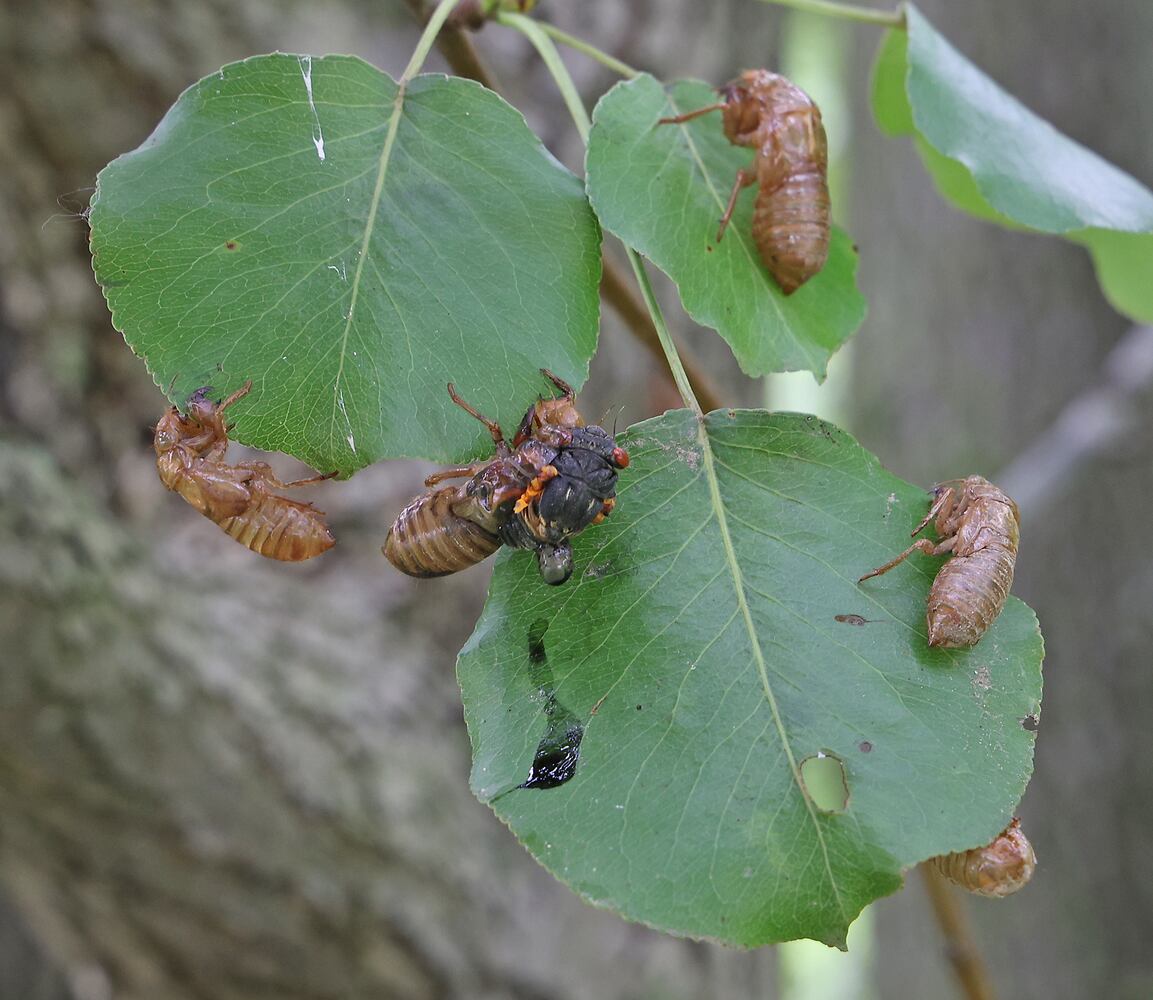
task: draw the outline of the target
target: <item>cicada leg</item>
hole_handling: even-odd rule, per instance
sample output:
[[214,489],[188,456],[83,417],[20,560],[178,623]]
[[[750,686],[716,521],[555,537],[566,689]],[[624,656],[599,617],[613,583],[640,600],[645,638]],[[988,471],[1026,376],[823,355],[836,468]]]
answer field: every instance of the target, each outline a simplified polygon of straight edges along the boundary
[[741,168],[737,173],[725,211],[720,221],[716,239],[717,244],[721,241],[735,209],[736,202],[741,190],[745,187],[755,182],[756,178],[755,172]]
[[657,124],[661,125],[666,124],[681,124],[716,110],[723,110],[726,106],[726,102],[722,101],[702,108],[687,112],[677,116],[662,118],[658,120]]
[[927,555],[933,556],[945,554],[952,550],[956,541],[955,537],[951,537],[939,543],[935,543],[927,539],[921,539],[915,542],[893,559],[859,578],[857,582],[860,583],[870,578],[884,574],[905,560],[915,551],[920,551]]
[[457,394],[454,384],[450,382],[447,387],[451,400],[472,416],[484,424],[489,431],[497,448],[498,454],[504,455],[507,451],[507,446],[499,423],[484,416]]

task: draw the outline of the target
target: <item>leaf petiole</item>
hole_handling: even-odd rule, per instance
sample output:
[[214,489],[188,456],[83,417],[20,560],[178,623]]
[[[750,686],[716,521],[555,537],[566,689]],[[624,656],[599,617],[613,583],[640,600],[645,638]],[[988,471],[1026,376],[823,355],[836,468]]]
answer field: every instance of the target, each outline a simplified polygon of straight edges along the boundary
[[774,4],[805,12],[865,23],[877,24],[893,28],[903,28],[905,24],[905,16],[903,10],[883,11],[870,9],[831,0],[762,0],[762,2]]
[[674,342],[665,322],[663,314],[657,301],[640,254],[634,248],[625,246],[643,297],[657,332],[660,343],[682,399],[698,418],[703,417],[703,411],[693,391]]
[[[552,75],[584,144],[587,146],[591,122],[572,78],[562,61],[552,40],[539,23],[520,14],[502,13],[497,18],[498,22],[522,32],[535,47]],[[659,341],[679,392],[685,404],[699,417],[704,415],[693,390],[674,342],[665,322],[639,254],[632,247],[626,247],[638,283],[658,336]]]
[[434,43],[444,24],[459,0],[440,0],[426,24],[409,61],[399,80],[402,86],[418,74],[429,54]]
[[549,23],[543,22],[537,22],[542,31],[557,42],[582,53],[622,76],[630,79],[639,75],[640,71],[598,48],[590,43],[559,28]]
[[496,19],[501,24],[518,30],[534,45],[553,78],[583,143],[587,145],[591,123],[587,111],[571,76],[562,61],[551,39],[538,22],[521,14],[509,13],[499,13]]

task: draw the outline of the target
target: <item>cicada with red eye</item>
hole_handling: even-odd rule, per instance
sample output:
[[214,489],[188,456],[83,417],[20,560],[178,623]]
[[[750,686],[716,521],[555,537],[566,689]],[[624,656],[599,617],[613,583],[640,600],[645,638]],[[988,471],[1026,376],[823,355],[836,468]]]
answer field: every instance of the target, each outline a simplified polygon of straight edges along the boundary
[[723,112],[724,135],[734,144],[755,149],[753,169],[739,169],[716,238],[720,242],[731,218],[741,189],[752,184],[759,186],[754,207],[752,237],[764,264],[788,296],[822,269],[828,256],[830,233],[830,200],[827,180],[828,162],[827,138],[818,107],[805,92],[783,76],[763,70],[747,70],[720,91],[720,102],[678,116],[660,119],[660,124],[680,124],[717,109]]
[[448,478],[469,477],[466,484],[439,489],[415,498],[400,515],[390,531],[383,550],[393,565],[409,575],[426,577],[451,574],[483,560],[502,545],[535,550],[543,579],[552,585],[565,582],[572,572],[571,536],[604,519],[615,504],[616,471],[628,465],[628,456],[602,427],[586,425],[575,405],[573,388],[545,369],[541,371],[563,392],[561,398],[539,399],[525,414],[510,447],[498,423],[485,417],[459,397],[451,383],[448,391],[454,402],[486,425],[494,441],[496,456],[485,461],[437,473],[425,481],[431,487]]
[[225,411],[251,391],[251,380],[218,405],[208,398],[211,387],[200,388],[189,397],[184,415],[175,407],[170,408],[157,424],[153,440],[160,480],[240,543],[262,556],[283,561],[304,561],[329,549],[335,544],[321,511],[309,504],[282,497],[271,491],[308,485],[331,478],[334,473],[286,483],[276,478],[267,462],[244,462],[232,464],[225,461],[228,444],[228,430],[223,419]]

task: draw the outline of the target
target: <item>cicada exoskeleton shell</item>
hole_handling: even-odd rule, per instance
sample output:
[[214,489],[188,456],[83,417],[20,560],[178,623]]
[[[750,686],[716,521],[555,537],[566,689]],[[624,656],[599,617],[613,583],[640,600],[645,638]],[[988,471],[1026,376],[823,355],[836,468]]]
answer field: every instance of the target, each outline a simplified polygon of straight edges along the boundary
[[414,498],[399,514],[389,532],[382,551],[396,568],[411,576],[428,578],[452,574],[476,564],[496,552],[502,544],[500,537],[466,515],[469,499],[461,486],[448,486]]
[[208,386],[198,390],[189,398],[184,415],[172,406],[157,424],[154,436],[158,475],[166,487],[182,496],[187,502],[247,548],[266,557],[284,561],[302,561],[322,553],[335,544],[324,518],[324,513],[307,503],[290,500],[271,491],[306,485],[331,478],[331,474],[288,483],[280,482],[266,462],[226,463],[225,457],[229,441],[223,413],[252,389],[250,381],[218,405],[207,398]]
[[660,121],[664,123],[681,123],[710,110],[722,110],[725,135],[734,144],[755,149],[753,168],[739,170],[716,239],[721,240],[742,188],[755,183],[758,187],[753,213],[752,236],[762,261],[787,296],[824,268],[828,253],[830,236],[830,201],[827,181],[828,143],[819,108],[804,91],[782,75],[763,70],[747,70],[720,91],[722,100],[716,105]]
[[941,875],[970,892],[988,897],[998,898],[1014,894],[1030,881],[1036,868],[1036,857],[1032,846],[1022,830],[1018,819],[1014,818],[1006,829],[988,845],[932,858],[930,863]]
[[1011,588],[1019,543],[1020,525],[1018,506],[1002,490],[978,475],[970,477],[936,486],[930,511],[913,532],[914,536],[934,520],[939,542],[921,539],[885,565],[863,576],[862,580],[887,572],[917,550],[929,555],[953,554],[938,572],[930,589],[926,616],[929,646],[950,648],[973,646],[1001,613]]

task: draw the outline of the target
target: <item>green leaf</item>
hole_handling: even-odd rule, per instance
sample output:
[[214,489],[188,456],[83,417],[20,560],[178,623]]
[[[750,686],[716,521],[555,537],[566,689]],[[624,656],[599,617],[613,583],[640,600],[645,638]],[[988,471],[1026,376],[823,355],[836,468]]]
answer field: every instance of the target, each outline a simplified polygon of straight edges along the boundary
[[249,445],[291,453],[319,469],[350,473],[383,457],[416,456],[451,462],[483,452],[491,444],[482,426],[451,404],[444,387],[449,380],[481,411],[514,425],[545,384],[537,370],[544,365],[579,386],[597,341],[600,232],[578,179],[551,158],[514,108],[473,81],[429,75],[415,78],[401,101],[395,81],[357,58],[268,55],[229,65],[185,91],[146,143],[101,171],[91,213],[93,263],[115,321],[129,343],[177,403],[205,383],[224,393],[252,378],[255,391],[235,407],[236,437]]
[[[635,425],[622,439],[633,460],[621,477],[618,505],[606,523],[577,537],[575,576],[563,589],[542,585],[530,553],[502,553],[482,616],[457,665],[474,752],[473,787],[547,868],[586,899],[662,929],[750,946],[802,937],[843,945],[847,927],[865,904],[900,887],[902,870],[928,857],[989,842],[1008,821],[1031,773],[1034,734],[1021,721],[1040,710],[1042,641],[1032,611],[1014,598],[980,642],[968,650],[931,650],[926,642],[925,601],[940,560],[917,555],[888,574],[859,585],[856,578],[902,550],[929,504],[927,493],[894,477],[846,434],[810,416],[717,410],[700,423],[685,410]],[[849,797],[845,811],[822,812],[797,783],[800,769],[820,752],[840,760]],[[522,787],[531,772],[567,771],[579,749],[571,781]],[[836,805],[844,796],[834,779],[816,797]]]
[[751,235],[754,190],[742,193],[731,223],[720,244],[714,240],[737,170],[750,165],[752,152],[727,142],[718,115],[707,115],[680,126],[658,125],[657,120],[717,102],[716,92],[704,83],[680,80],[667,91],[653,77],[643,74],[610,90],[596,106],[587,159],[587,182],[590,198],[603,225],[666,272],[677,284],[685,310],[697,321],[714,328],[730,345],[743,371],[754,377],[775,371],[808,370],[823,380],[828,359],[862,323],[867,306],[855,286],[856,254],[844,232],[834,230],[828,261],[822,271],[790,296],[785,296],[762,264]]
[[1089,248],[1104,292],[1118,310],[1143,323],[1153,321],[1153,192],[1088,149],[1065,136],[1006,93],[939,35],[914,5],[906,5],[907,31],[891,30],[882,45],[874,68],[873,105],[878,125],[890,135],[912,135],[925,165],[943,196],[962,211],[1009,226],[1062,235]]

